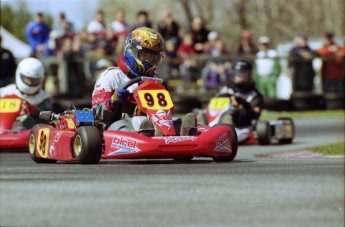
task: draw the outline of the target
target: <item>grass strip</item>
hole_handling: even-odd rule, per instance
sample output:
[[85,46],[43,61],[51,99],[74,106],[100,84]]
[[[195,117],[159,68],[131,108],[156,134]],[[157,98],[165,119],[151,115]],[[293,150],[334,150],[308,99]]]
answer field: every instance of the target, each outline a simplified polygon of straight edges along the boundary
[[344,151],[345,144],[344,140],[343,142],[335,143],[327,145],[310,148],[310,150],[314,152],[319,153],[326,155],[345,155],[345,149]]
[[286,111],[282,111],[278,112],[274,111],[270,111],[264,110],[261,115],[260,120],[274,120],[278,118],[284,117],[288,117],[294,119],[304,119],[309,118],[307,119],[318,118],[344,118],[345,116],[345,110],[328,110],[308,111],[292,111],[294,112]]

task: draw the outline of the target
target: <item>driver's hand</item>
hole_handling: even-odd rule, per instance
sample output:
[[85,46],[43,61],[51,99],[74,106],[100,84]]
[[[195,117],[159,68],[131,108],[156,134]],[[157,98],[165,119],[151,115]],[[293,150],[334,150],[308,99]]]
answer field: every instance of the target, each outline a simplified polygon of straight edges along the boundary
[[236,108],[241,108],[239,109],[243,108],[243,105],[238,102],[235,96],[232,96],[230,97],[231,101],[231,105]]
[[117,88],[114,92],[111,98],[111,102],[114,103],[120,102],[121,104],[124,100],[125,102],[126,96],[127,98],[127,93],[125,89],[121,88]]

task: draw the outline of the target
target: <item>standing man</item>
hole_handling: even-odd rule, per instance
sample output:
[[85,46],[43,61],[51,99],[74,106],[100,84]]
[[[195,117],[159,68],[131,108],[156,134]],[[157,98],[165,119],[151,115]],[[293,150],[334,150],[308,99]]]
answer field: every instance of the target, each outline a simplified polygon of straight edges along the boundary
[[260,91],[264,97],[275,98],[276,96],[276,82],[280,74],[281,70],[280,64],[277,58],[277,51],[270,48],[270,41],[269,37],[265,36],[261,36],[258,41],[259,43],[259,51],[256,56],[254,67],[254,79],[257,84]]
[[28,41],[31,48],[31,51],[30,56],[35,57],[44,54],[44,51],[47,50],[47,46],[49,39],[50,29],[48,25],[44,23],[43,19],[43,15],[40,11],[34,16],[34,20],[29,23],[26,28],[26,37]]
[[334,92],[335,93],[344,93],[344,82],[345,60],[344,62],[345,53],[344,49],[339,45],[334,42],[334,36],[333,32],[327,32],[325,35],[326,40],[324,44],[318,51],[319,55],[323,58],[322,72],[322,80],[323,92],[326,93]]
[[314,82],[315,73],[312,62],[313,59],[316,55],[315,51],[314,51],[308,46],[308,42],[306,34],[300,34],[294,38],[294,47],[290,50],[289,54],[290,60],[289,64],[290,64],[292,71],[292,76],[294,92],[312,92],[314,88]]

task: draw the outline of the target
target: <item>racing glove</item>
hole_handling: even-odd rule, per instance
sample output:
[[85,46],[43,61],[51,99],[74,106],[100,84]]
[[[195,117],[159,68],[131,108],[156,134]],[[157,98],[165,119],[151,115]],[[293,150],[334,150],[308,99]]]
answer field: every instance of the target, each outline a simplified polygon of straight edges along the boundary
[[121,88],[117,88],[114,92],[110,99],[110,104],[113,106],[117,105],[119,103],[123,103],[127,96],[127,94],[126,90]]

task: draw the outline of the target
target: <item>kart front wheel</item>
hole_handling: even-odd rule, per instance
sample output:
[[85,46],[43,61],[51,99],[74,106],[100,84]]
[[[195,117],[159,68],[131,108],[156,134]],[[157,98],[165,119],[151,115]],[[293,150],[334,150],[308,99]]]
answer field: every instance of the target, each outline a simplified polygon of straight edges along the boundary
[[29,136],[29,140],[28,144],[29,152],[30,156],[34,162],[39,163],[56,163],[56,160],[47,159],[39,157],[38,158],[36,154],[37,152],[37,142],[35,134],[36,129],[41,127],[50,126],[47,124],[36,124],[31,130]]
[[96,127],[92,126],[84,126],[79,128],[78,128],[74,136],[73,141],[73,154],[77,161],[81,164],[94,164],[98,163],[101,158],[102,150],[102,140],[99,131]]
[[229,123],[221,123],[213,126],[213,127],[224,126],[228,127],[230,130],[231,138],[232,152],[230,155],[226,156],[214,156],[212,157],[215,162],[230,162],[234,159],[237,154],[238,146],[238,139],[236,131],[234,125],[233,125]]
[[270,144],[271,140],[271,129],[269,123],[265,121],[258,121],[256,126],[257,138],[259,144],[262,145],[266,145]]

